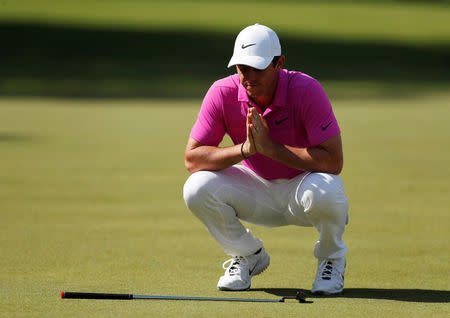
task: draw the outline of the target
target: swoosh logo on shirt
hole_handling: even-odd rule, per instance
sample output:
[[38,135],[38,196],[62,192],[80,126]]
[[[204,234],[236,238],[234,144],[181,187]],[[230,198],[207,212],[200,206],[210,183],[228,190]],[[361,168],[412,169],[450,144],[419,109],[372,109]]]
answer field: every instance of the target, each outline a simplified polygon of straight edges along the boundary
[[287,117],[285,118],[284,118],[280,120],[277,121],[276,119],[275,123],[277,125],[278,125],[282,123],[283,122],[289,118]]
[[254,43],[246,45],[242,44],[241,48],[244,49],[249,47],[252,46],[256,45],[256,43]]
[[324,131],[333,123],[331,122],[329,123],[325,126],[321,126],[322,131]]

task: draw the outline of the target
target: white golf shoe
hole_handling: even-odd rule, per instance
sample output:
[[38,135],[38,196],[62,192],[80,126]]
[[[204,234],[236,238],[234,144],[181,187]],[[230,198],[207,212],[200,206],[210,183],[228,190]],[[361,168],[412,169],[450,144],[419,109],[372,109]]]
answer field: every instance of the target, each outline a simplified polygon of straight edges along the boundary
[[236,291],[249,289],[251,285],[251,277],[261,273],[270,265],[270,257],[264,249],[264,247],[255,254],[243,257],[241,256],[237,256],[223,263],[223,267],[225,270],[225,274],[221,276],[218,282],[217,287],[219,290]]
[[331,295],[341,293],[344,287],[344,276],[346,264],[346,260],[344,256],[343,258],[333,259],[319,259],[317,272],[315,280],[313,284],[311,292],[315,294],[327,295]]

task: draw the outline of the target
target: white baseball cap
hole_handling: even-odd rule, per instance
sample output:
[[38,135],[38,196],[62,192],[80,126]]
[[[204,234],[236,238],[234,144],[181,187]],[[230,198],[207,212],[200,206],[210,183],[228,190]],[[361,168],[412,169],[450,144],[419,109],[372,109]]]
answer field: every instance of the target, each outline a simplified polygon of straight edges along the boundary
[[263,25],[256,24],[247,27],[240,32],[237,37],[235,42],[233,55],[229,62],[228,67],[239,64],[248,66],[262,70],[268,67],[275,56],[281,56],[281,46],[277,34],[271,29]]

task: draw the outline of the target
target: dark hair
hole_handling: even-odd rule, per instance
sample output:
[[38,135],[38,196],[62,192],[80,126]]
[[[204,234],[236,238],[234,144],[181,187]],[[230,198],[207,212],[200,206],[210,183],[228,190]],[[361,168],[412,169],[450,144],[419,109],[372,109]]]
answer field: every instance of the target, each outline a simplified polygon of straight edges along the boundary
[[276,67],[277,64],[279,59],[281,56],[274,56],[273,60],[272,61],[273,67]]

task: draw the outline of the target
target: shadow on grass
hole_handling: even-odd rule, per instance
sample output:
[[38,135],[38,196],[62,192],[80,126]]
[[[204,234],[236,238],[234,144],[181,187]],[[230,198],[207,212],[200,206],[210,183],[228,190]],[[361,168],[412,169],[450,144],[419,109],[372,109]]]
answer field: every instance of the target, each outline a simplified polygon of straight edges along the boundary
[[20,134],[10,133],[4,133],[0,132],[0,143],[8,143],[27,142],[35,141],[36,137],[29,135]]
[[[32,24],[16,24],[0,23],[0,35],[2,42],[0,53],[0,96],[108,97],[146,97],[169,98],[202,97],[214,80],[234,73],[234,69],[226,69],[236,34],[215,33],[207,30],[203,32],[150,30],[144,31],[133,30],[103,29],[63,26],[48,26]],[[379,94],[417,94],[434,86],[450,84],[450,46],[415,47],[390,44],[361,42],[346,42],[335,40],[317,40],[300,36],[279,35],[287,58],[286,68],[304,72],[320,80],[335,83],[351,82],[355,84],[353,90],[358,91],[358,83],[370,82],[391,89],[383,90]],[[336,94],[352,94],[338,86]],[[400,91],[391,87],[405,87]]]
[[341,294],[333,296],[321,296],[312,294],[309,290],[288,288],[262,288],[260,289],[252,289],[249,291],[261,291],[270,294],[282,297],[283,296],[295,296],[299,291],[305,294],[307,298],[348,298],[371,299],[391,300],[412,302],[429,303],[450,303],[450,291],[438,290],[412,289],[387,289],[365,288],[346,288]]

